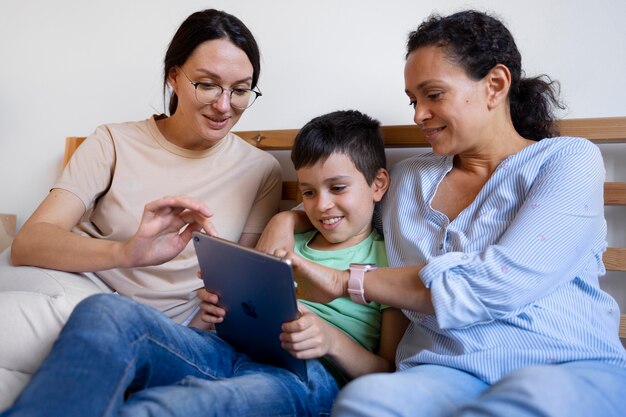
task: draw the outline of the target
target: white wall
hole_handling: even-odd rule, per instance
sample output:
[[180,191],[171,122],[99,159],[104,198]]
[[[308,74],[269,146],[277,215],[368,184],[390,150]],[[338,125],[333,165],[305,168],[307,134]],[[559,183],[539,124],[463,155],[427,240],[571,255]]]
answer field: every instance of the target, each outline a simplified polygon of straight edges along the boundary
[[[162,110],[161,61],[168,42],[181,21],[193,11],[212,6],[239,16],[252,30],[261,46],[263,65],[260,86],[265,95],[244,115],[237,129],[257,129],[298,128],[314,115],[340,108],[358,108],[380,119],[385,124],[411,124],[411,112],[403,92],[402,74],[405,37],[423,18],[435,10],[445,13],[469,6],[497,12],[508,24],[519,44],[527,74],[547,73],[562,82],[563,96],[569,107],[563,117],[626,116],[626,57],[622,45],[626,37],[626,3],[620,0],[572,1],[564,0],[491,1],[341,0],[294,1],[218,0],[211,1],[117,0],[104,1],[64,0],[53,2],[27,0],[3,0],[0,9],[0,213],[17,213],[19,227],[35,209],[60,171],[65,136],[87,135],[100,123],[141,119]],[[607,165],[613,175],[616,165],[608,154]]]
[[[546,73],[562,82],[562,95],[568,106],[562,117],[626,116],[626,55],[622,45],[626,37],[626,2],[619,0],[574,1],[564,0],[489,1],[341,0],[294,1],[218,0],[211,1],[111,0],[104,2],[72,0],[49,2],[29,0],[3,0],[0,9],[0,213],[17,213],[19,228],[42,199],[61,170],[64,138],[71,135],[86,136],[100,123],[142,119],[163,110],[161,61],[169,40],[183,19],[193,11],[210,7],[223,9],[240,17],[251,29],[260,44],[263,62],[260,86],[265,95],[242,117],[237,130],[297,128],[313,116],[336,109],[359,108],[387,124],[411,124],[411,112],[403,92],[403,59],[406,34],[431,12],[446,13],[468,7],[492,11],[502,17],[515,35],[528,75]],[[603,146],[609,179],[626,180],[626,145]],[[624,226],[608,236],[615,244],[626,245]],[[624,212],[612,212],[610,220],[622,222]],[[290,176],[289,162],[283,153],[279,156]]]
[[[620,0],[571,1],[563,0],[488,1],[428,0],[319,0],[307,2],[295,0],[260,1],[256,0],[173,1],[157,0],[109,0],[105,2],[78,0],[39,1],[29,0],[2,0],[0,11],[0,213],[17,213],[19,228],[48,191],[61,169],[65,136],[86,136],[100,123],[143,119],[164,109],[161,91],[161,62],[169,40],[183,19],[194,11],[215,6],[236,15],[249,26],[260,44],[263,60],[260,87],[265,95],[241,119],[238,130],[298,128],[313,116],[336,109],[357,108],[372,115],[385,124],[411,124],[411,112],[403,92],[403,55],[407,33],[432,11],[446,13],[468,7],[495,12],[503,18],[516,37],[528,75],[546,73],[562,82],[562,95],[569,108],[560,117],[626,116],[626,54],[622,45],[626,39],[626,2]],[[609,179],[626,181],[626,145],[602,146]],[[609,243],[626,246],[626,224],[623,208],[606,212],[610,224]],[[626,290],[622,277],[609,276],[602,281],[625,308]],[[284,152],[279,157],[290,177],[289,163]],[[394,153],[394,160],[405,155]]]

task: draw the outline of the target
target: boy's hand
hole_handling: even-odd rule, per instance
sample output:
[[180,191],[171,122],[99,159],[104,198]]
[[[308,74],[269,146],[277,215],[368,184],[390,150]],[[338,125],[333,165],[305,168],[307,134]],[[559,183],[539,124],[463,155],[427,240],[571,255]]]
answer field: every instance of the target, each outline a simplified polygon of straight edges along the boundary
[[219,299],[217,295],[208,291],[205,289],[200,289],[198,292],[198,296],[201,301],[199,307],[200,307],[200,311],[197,316],[204,322],[214,326],[214,324],[223,322],[226,312],[224,309],[218,306]]
[[308,260],[292,252],[288,252],[283,250],[275,250],[274,255],[291,261],[295,279],[298,285],[296,293],[298,297],[315,302],[326,303],[344,295],[347,288],[347,275],[344,283],[343,271],[332,269]]
[[322,357],[331,351],[333,342],[332,331],[327,323],[306,307],[298,302],[298,309],[301,315],[297,320],[289,322],[283,324],[280,336],[281,346],[288,351],[295,357],[301,359],[310,359]]
[[[222,308],[218,306],[219,298],[216,294],[210,292],[203,288],[198,290],[198,296],[200,300],[199,309],[200,309],[189,323],[189,327],[193,327],[205,330],[215,330],[215,324],[222,322],[227,312]],[[201,271],[197,271],[197,278],[202,279]]]

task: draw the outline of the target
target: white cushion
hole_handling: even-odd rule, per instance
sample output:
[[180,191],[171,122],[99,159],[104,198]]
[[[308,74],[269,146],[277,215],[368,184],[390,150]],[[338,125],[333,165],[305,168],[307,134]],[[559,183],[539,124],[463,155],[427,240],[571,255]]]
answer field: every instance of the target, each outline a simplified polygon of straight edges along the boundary
[[32,267],[15,267],[10,264],[9,249],[0,254],[0,341],[0,405],[0,410],[11,404],[15,398],[49,352],[60,331],[76,304],[91,294],[111,291],[93,275],[77,274]]
[[31,374],[22,373],[17,371],[13,371],[1,368],[0,369],[0,412],[10,406],[21,391],[27,384],[31,377]]

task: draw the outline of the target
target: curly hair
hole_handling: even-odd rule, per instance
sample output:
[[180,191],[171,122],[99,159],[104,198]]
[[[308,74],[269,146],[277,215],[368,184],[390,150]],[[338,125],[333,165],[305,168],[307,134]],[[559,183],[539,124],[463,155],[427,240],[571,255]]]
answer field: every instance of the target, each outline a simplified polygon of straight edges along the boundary
[[499,64],[506,66],[511,74],[511,85],[508,97],[512,122],[517,132],[523,137],[537,141],[543,138],[558,136],[559,132],[555,120],[555,108],[565,109],[559,98],[560,84],[546,75],[529,78],[524,77],[521,55],[510,32],[501,21],[487,14],[473,10],[467,10],[447,16],[432,15],[415,30],[409,34],[406,57],[419,47],[434,46],[442,48],[451,62],[462,67],[468,76],[477,81],[486,76],[492,68]]

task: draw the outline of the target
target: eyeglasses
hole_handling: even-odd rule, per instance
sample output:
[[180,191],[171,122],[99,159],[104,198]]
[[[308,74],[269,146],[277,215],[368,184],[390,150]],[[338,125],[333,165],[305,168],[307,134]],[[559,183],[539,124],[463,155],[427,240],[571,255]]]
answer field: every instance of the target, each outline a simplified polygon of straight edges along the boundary
[[195,96],[198,101],[203,104],[211,104],[217,101],[225,91],[230,92],[229,97],[231,106],[238,109],[245,109],[250,107],[258,97],[262,96],[262,92],[246,88],[240,88],[226,89],[219,85],[214,83],[202,82],[195,82],[191,80],[180,66],[178,67],[195,89]]

